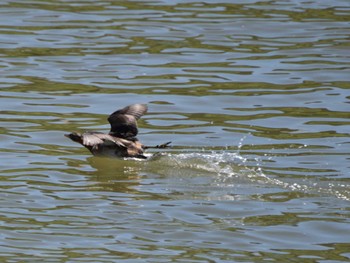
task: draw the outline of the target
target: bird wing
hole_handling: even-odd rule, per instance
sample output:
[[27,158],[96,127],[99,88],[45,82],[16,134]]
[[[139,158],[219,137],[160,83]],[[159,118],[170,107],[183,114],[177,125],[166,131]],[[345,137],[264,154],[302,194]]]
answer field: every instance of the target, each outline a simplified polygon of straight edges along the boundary
[[137,124],[137,120],[146,113],[148,108],[146,104],[133,104],[121,109],[116,111],[111,114],[108,118],[108,120],[111,126],[110,134],[123,138],[128,138],[137,136],[138,131]]
[[83,136],[83,145],[86,146],[90,146],[94,147],[98,145],[117,145],[121,147],[126,148],[126,146],[119,140],[108,134],[99,133],[93,132],[95,133],[84,133]]

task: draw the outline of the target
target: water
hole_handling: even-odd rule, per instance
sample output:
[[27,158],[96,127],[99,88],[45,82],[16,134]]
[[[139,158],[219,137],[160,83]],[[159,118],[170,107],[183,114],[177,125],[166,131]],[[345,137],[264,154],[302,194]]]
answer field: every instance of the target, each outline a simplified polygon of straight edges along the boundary
[[[349,217],[349,136],[350,99],[349,82],[349,1],[245,1],[211,0],[199,2],[189,0],[165,1],[37,1],[1,1],[0,6],[0,75],[1,127],[0,257],[3,262],[189,262],[348,262],[350,258]],[[96,130],[108,132],[107,115],[117,109],[136,102],[148,103],[150,112],[139,121],[140,140],[149,146],[172,140],[172,149],[149,152],[150,159],[145,161],[112,159],[92,157],[87,150],[68,140],[62,134],[72,131]]]

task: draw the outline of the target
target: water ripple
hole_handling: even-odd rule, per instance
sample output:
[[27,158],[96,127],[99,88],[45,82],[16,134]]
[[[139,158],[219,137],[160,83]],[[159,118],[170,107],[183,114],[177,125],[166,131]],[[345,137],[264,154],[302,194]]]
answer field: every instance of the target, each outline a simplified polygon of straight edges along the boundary
[[[300,262],[332,261],[347,262],[349,258],[348,218],[349,184],[349,107],[348,2],[343,0],[329,1],[241,1],[209,0],[198,2],[184,0],[168,1],[5,1],[0,7],[0,105],[0,144],[1,160],[0,223],[2,227],[0,238],[0,257],[7,261],[90,261],[169,262],[188,261],[192,262],[285,261],[297,257]],[[140,140],[149,146],[172,140],[173,147],[160,152],[149,151],[150,159],[145,161],[110,159],[92,157],[87,150],[62,137],[67,131],[108,131],[107,115],[120,107],[137,102],[148,103],[150,112],[139,121]]]

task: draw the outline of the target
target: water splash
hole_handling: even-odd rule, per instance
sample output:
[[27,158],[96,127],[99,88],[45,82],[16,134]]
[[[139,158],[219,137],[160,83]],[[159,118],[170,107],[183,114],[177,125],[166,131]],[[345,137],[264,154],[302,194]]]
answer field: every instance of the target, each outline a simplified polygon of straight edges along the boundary
[[336,183],[322,182],[316,178],[285,178],[281,176],[272,175],[265,172],[263,162],[259,157],[255,157],[253,161],[243,156],[238,152],[222,151],[203,151],[198,152],[176,153],[167,153],[151,156],[149,162],[146,162],[148,166],[157,167],[157,172],[163,168],[163,174],[171,174],[180,177],[205,175],[214,176],[214,181],[219,185],[249,185],[253,188],[258,185],[261,188],[277,188],[295,192],[299,192],[307,194],[327,195],[333,196],[345,200],[350,200],[350,193],[345,186]]

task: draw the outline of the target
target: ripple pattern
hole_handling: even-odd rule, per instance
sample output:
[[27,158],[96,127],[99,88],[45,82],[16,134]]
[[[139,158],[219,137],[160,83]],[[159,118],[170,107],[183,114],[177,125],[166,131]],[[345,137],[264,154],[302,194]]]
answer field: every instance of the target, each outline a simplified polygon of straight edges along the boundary
[[[349,143],[350,89],[348,0],[310,1],[209,0],[81,1],[3,0],[0,4],[0,182],[0,261],[7,262],[43,261],[48,262],[255,262],[270,261],[283,262],[293,260],[303,262],[349,262]],[[96,158],[62,136],[68,131],[108,131],[106,116],[118,108],[137,102],[148,103],[150,112],[139,121],[139,139],[150,145],[172,140],[173,147],[167,151],[149,152],[150,159],[145,161]]]

